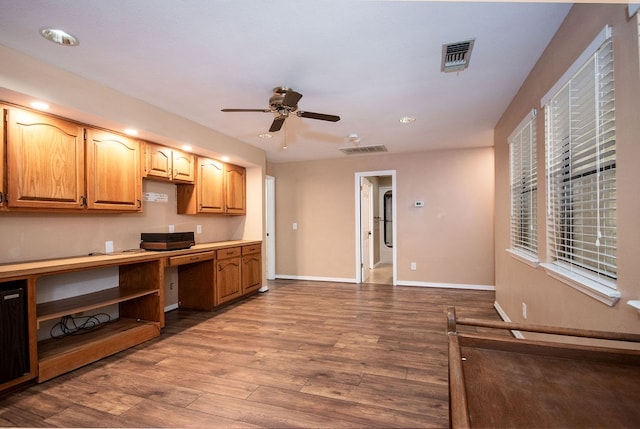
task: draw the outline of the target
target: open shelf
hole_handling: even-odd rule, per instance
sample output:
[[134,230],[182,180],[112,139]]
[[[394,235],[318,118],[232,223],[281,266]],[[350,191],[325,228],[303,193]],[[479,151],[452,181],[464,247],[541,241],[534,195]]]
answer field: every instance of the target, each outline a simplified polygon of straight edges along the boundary
[[38,382],[45,381],[63,373],[70,371],[136,345],[160,335],[160,326],[159,322],[142,321],[137,319],[121,318],[88,333],[56,339],[48,339],[38,343],[38,353],[39,361]]
[[158,293],[158,289],[134,290],[136,291],[124,290],[118,287],[115,287],[96,292],[69,298],[42,303],[37,305],[36,311],[38,328],[42,322],[57,319],[64,316],[93,310],[106,307],[107,306]]

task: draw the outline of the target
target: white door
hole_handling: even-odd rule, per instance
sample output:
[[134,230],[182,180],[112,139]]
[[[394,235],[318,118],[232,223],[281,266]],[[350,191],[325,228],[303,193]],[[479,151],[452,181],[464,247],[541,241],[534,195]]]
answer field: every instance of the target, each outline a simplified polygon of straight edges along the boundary
[[361,177],[361,228],[362,250],[361,254],[362,258],[361,265],[362,273],[361,277],[363,282],[367,282],[371,269],[373,268],[372,253],[372,208],[372,196],[373,184],[365,177]]
[[266,176],[265,184],[266,190],[266,194],[265,198],[266,204],[266,255],[266,278],[269,280],[275,280],[275,178],[270,176]]

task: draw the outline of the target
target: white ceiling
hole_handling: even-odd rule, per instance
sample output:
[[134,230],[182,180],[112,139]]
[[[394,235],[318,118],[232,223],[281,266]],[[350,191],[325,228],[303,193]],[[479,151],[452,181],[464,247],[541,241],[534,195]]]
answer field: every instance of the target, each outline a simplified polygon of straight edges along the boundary
[[[411,152],[445,148],[484,147],[493,145],[492,130],[567,13],[571,4],[332,0],[14,0],[0,0],[0,44],[107,86],[265,150],[271,162],[346,157],[336,148],[347,145],[348,134],[357,133],[363,146],[384,144],[390,153]],[[287,118],[283,129],[268,140],[257,137],[268,130],[274,117],[271,113],[222,113],[220,108],[266,108],[274,86],[288,86],[303,94],[298,106],[302,110],[339,115],[342,121],[334,123],[296,117]],[[476,38],[468,70],[458,73],[440,72],[442,44]],[[73,48],[53,45],[39,35],[39,29],[50,26],[63,29],[79,38],[80,45]],[[400,124],[399,118],[406,115],[417,117],[413,124]],[[281,149],[286,138],[287,150]]]

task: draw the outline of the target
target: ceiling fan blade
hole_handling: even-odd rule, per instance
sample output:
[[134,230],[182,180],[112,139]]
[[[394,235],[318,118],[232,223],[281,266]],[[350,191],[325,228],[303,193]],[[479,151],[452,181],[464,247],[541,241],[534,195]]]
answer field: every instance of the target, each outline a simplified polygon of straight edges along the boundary
[[269,132],[276,132],[280,130],[281,129],[286,118],[285,116],[279,116],[274,119],[274,120],[269,130]]
[[302,97],[302,94],[299,93],[293,90],[288,89],[283,99],[282,104],[283,105],[292,108],[296,107],[298,102]]
[[332,122],[336,122],[340,120],[340,116],[319,113],[303,111],[299,111],[295,113],[297,114],[297,116],[305,118],[309,118],[314,119],[328,121]]
[[269,109],[236,109],[230,108],[232,109],[226,108],[225,109],[221,109],[222,112],[263,112],[268,113],[272,111]]

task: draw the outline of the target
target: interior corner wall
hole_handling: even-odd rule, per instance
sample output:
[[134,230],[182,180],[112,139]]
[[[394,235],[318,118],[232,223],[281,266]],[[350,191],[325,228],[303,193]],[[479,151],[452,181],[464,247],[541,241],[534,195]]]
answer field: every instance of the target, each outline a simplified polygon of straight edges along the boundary
[[[635,20],[627,20],[627,4],[575,4],[567,17],[503,115],[495,130],[495,167],[496,189],[495,225],[496,301],[512,321],[523,322],[522,303],[527,304],[527,323],[590,329],[640,333],[640,312],[626,304],[628,300],[640,299],[640,200],[637,195],[640,184],[638,169],[640,162],[640,145],[638,141],[640,122],[638,111],[640,104],[640,74],[638,54],[638,30]],[[544,113],[540,107],[540,100],[603,28],[607,24],[613,27],[617,160],[617,233],[618,289],[622,296],[615,306],[610,307],[548,276],[542,267],[533,268],[511,257],[505,250],[510,247],[509,227],[510,223],[509,164],[508,136],[532,108],[540,108],[537,118],[538,200],[538,244],[541,262],[546,260],[546,240],[544,156]]]
[[[494,286],[493,242],[494,156],[492,147],[404,154],[387,154],[383,157],[369,156],[328,160],[269,164],[269,173],[275,177],[276,195],[276,275],[306,278],[356,280],[355,172],[396,170],[397,238],[398,282]],[[413,207],[416,200],[425,200],[425,207],[419,208]],[[410,271],[410,262],[416,262],[417,270]]]

